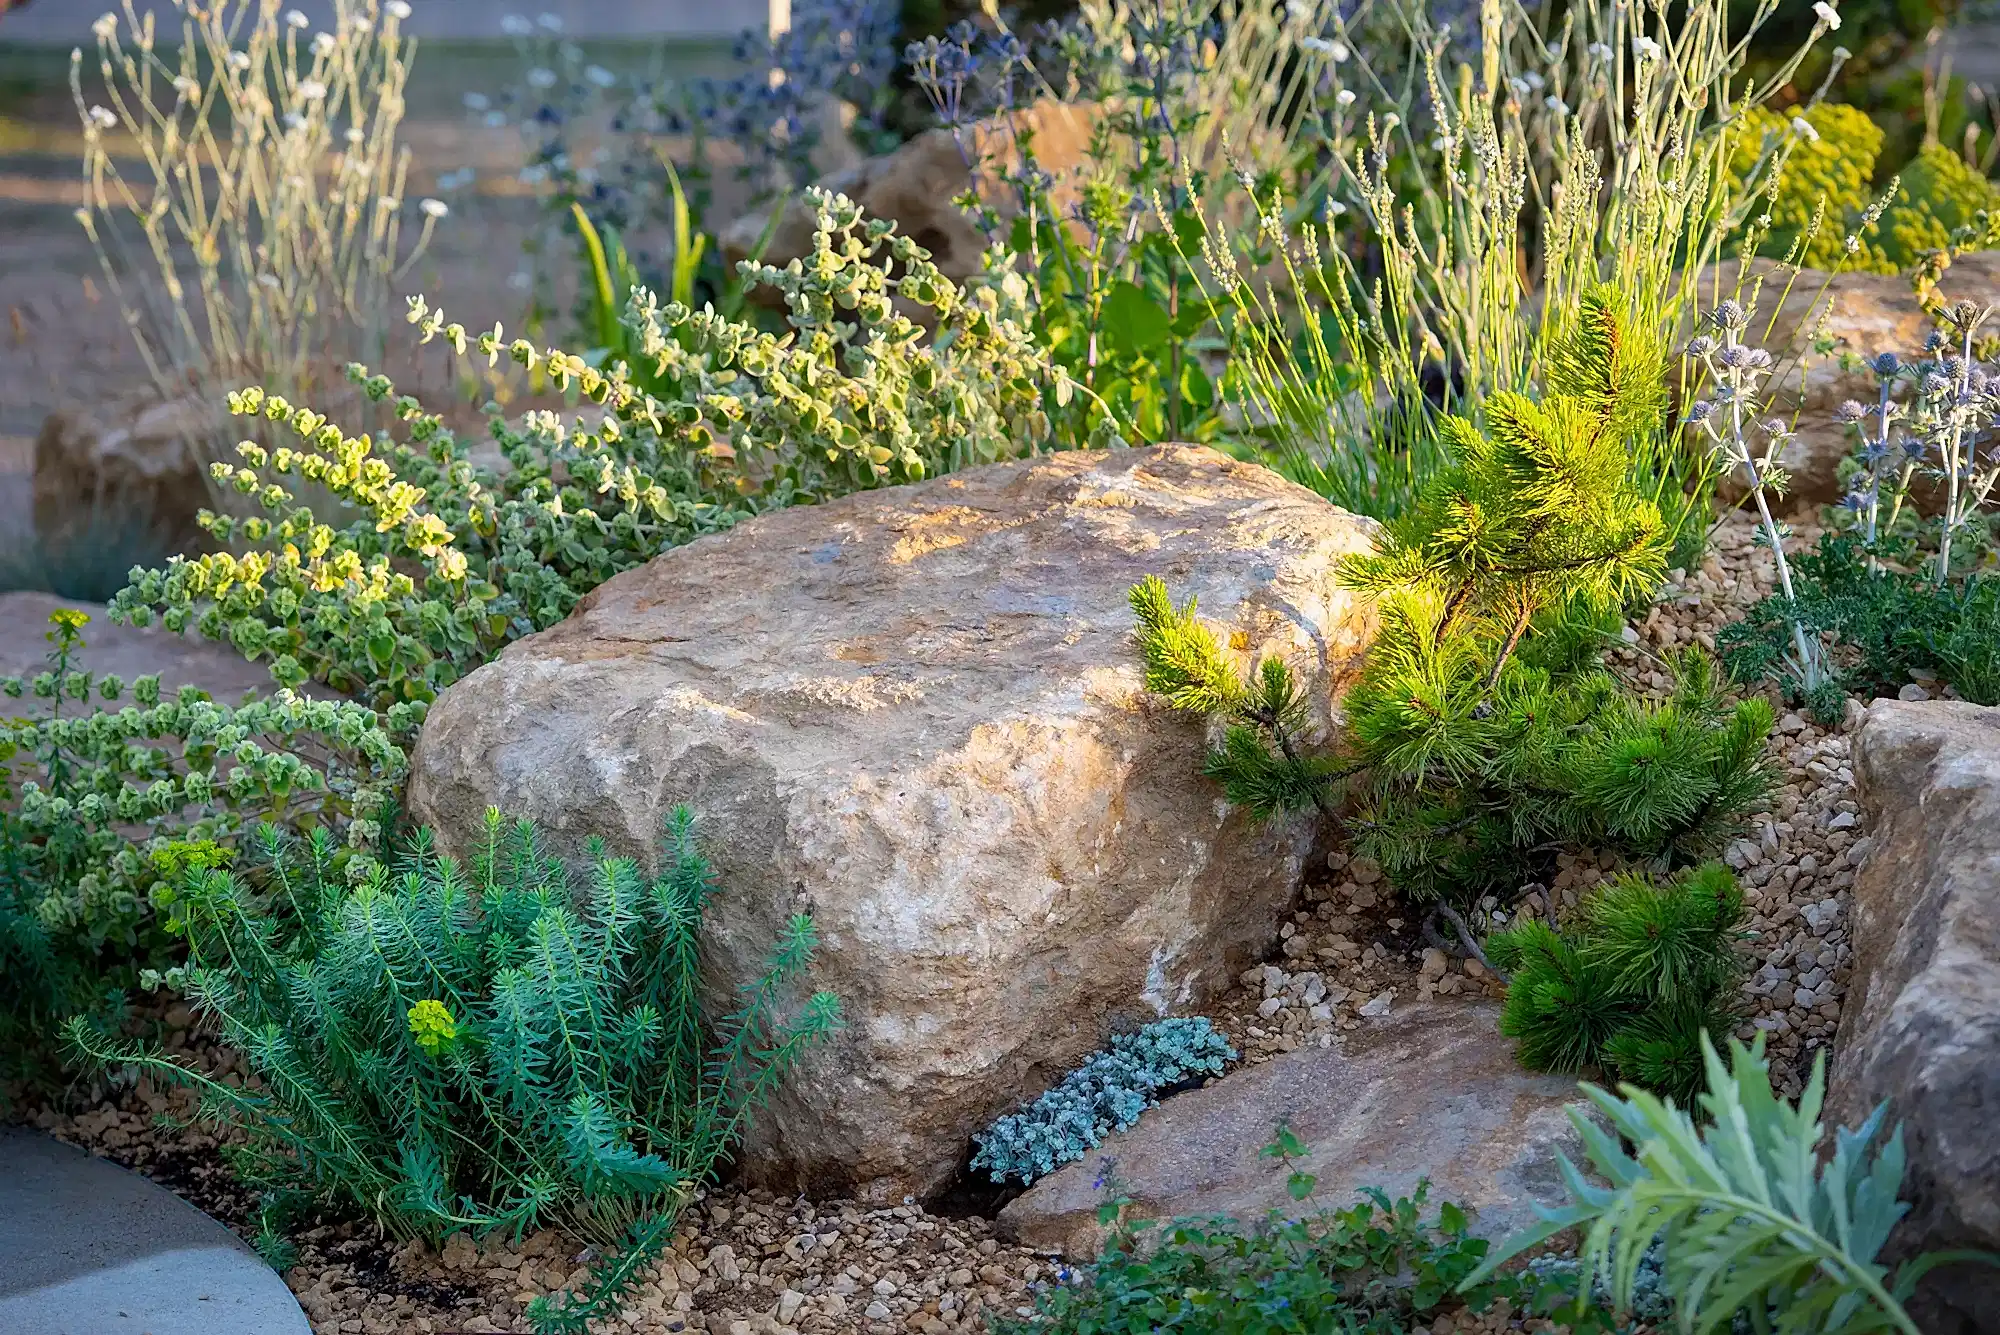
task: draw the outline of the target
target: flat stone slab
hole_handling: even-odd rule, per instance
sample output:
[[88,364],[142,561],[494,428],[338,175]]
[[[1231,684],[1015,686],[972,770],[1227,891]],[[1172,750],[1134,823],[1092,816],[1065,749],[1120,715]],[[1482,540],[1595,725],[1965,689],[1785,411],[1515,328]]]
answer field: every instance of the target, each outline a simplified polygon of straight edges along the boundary
[[[1041,1180],[1000,1212],[1001,1232],[1032,1245],[1060,1247],[1075,1259],[1091,1255],[1103,1245],[1095,1214],[1111,1180],[1141,1218],[1228,1216],[1255,1223],[1275,1211],[1294,1217],[1353,1205],[1361,1188],[1380,1187],[1392,1199],[1413,1194],[1420,1180],[1430,1180],[1429,1209],[1447,1200],[1467,1209],[1474,1234],[1497,1239],[1537,1222],[1533,1202],[1555,1205],[1567,1200],[1554,1155],[1559,1149],[1581,1164],[1583,1147],[1564,1108],[1583,1101],[1572,1078],[1530,1074],[1515,1062],[1512,1043],[1497,1032],[1498,1005],[1480,1002],[1414,1004],[1341,1035],[1330,1048],[1306,1048],[1228,1074],[1213,1084],[1172,1097],[1090,1153]],[[1300,1167],[1318,1177],[1315,1194],[1304,1205],[1289,1199],[1286,1168],[1259,1154],[1282,1121],[1313,1151]]]
[[282,1279],[228,1229],[160,1186],[132,1172],[32,1131],[0,1129],[0,1335],[311,1335],[308,1321]]

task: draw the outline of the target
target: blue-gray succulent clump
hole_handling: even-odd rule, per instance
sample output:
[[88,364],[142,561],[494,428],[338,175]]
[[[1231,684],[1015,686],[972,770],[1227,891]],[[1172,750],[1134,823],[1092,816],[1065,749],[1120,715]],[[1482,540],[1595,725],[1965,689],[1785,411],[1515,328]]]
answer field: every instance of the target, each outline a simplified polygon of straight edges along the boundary
[[1023,1110],[1001,1118],[975,1140],[979,1147],[970,1164],[974,1170],[986,1170],[994,1182],[1014,1180],[1027,1184],[1084,1155],[1114,1131],[1128,1129],[1146,1109],[1156,1105],[1158,1091],[1197,1075],[1217,1075],[1237,1054],[1206,1017],[1164,1019],[1114,1039],[1108,1051],[1101,1052]]

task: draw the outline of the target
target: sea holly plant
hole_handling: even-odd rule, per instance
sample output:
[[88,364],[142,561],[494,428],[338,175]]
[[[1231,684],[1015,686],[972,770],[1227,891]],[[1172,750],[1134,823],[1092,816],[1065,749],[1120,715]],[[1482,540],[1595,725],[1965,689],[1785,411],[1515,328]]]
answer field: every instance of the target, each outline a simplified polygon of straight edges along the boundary
[[[642,365],[607,364],[491,331],[474,335],[418,297],[409,311],[423,338],[493,366],[504,356],[577,399],[575,416],[540,409],[511,424],[495,410],[489,426],[505,467],[475,464],[472,448],[385,377],[351,366],[348,374],[370,400],[392,403],[399,433],[352,434],[314,410],[252,387],[230,396],[230,410],[288,443],[245,442],[213,472],[253,513],[202,516],[221,549],[140,573],[112,605],[116,617],[229,642],[288,686],[316,680],[384,710],[411,705],[410,723],[439,691],[516,638],[559,622],[591,588],[669,548],[763,510],[1062,446],[1111,443],[1122,438],[1114,416],[1042,354],[1018,317],[1023,294],[1016,278],[961,288],[943,277],[915,244],[839,195],[820,193],[813,253],[785,267],[748,266],[745,279],[782,299],[791,330],[782,336],[634,288],[625,303],[625,324]],[[928,335],[897,303],[924,307],[934,319]]]
[[1670,661],[1676,683],[1665,701],[1642,700],[1604,670],[1598,654],[1623,607],[1651,592],[1663,575],[1668,540],[1659,509],[1632,484],[1625,441],[1663,411],[1662,358],[1625,327],[1609,294],[1598,293],[1560,341],[1548,396],[1496,395],[1485,407],[1486,431],[1453,417],[1441,427],[1452,459],[1411,512],[1388,526],[1376,552],[1345,561],[1342,578],[1375,597],[1381,623],[1362,675],[1344,699],[1345,724],[1331,751],[1310,745],[1302,689],[1287,664],[1270,658],[1243,672],[1188,605],[1176,609],[1163,582],[1147,581],[1132,591],[1148,688],[1189,714],[1223,721],[1223,737],[1204,767],[1230,798],[1260,816],[1313,807],[1330,814],[1352,801],[1351,830],[1401,891],[1445,909],[1536,879],[1559,846],[1604,848],[1664,871],[1712,856],[1767,794],[1772,778],[1759,753],[1772,718],[1763,701],[1727,702],[1728,681],[1699,653]]
[[[1785,542],[1790,530],[1773,515],[1772,500],[1783,494],[1788,478],[1778,461],[1794,432],[1781,418],[1757,418],[1766,405],[1761,383],[1775,365],[1769,352],[1744,344],[1742,335],[1754,316],[1753,308],[1732,299],[1720,303],[1707,317],[1713,333],[1696,336],[1687,346],[1687,355],[1703,364],[1712,382],[1711,396],[1691,403],[1687,416],[1730,470],[1739,470],[1758,513],[1758,541],[1772,552],[1781,595],[1789,603],[1796,603],[1797,593]],[[1832,680],[1821,642],[1794,616],[1786,668],[1797,694],[1808,699],[1821,699]]]
[[1897,1199],[1906,1163],[1900,1127],[1880,1141],[1888,1105],[1879,1106],[1859,1128],[1835,1131],[1831,1157],[1821,1158],[1825,1052],[1819,1053],[1803,1096],[1795,1106],[1773,1094],[1761,1032],[1749,1048],[1731,1038],[1727,1066],[1704,1034],[1701,1043],[1706,1090],[1699,1100],[1704,1117],[1627,1084],[1617,1096],[1587,1083],[1581,1088],[1591,1107],[1569,1110],[1595,1181],[1558,1150],[1557,1159],[1572,1201],[1564,1207],[1535,1206],[1541,1222],[1510,1238],[1463,1281],[1462,1291],[1475,1292],[1510,1260],[1573,1228],[1583,1234],[1583,1266],[1609,1290],[1619,1311],[1633,1307],[1636,1282],[1657,1238],[1663,1246],[1660,1282],[1677,1310],[1680,1330],[1706,1335],[1733,1330],[1739,1313],[1747,1312],[1752,1329],[1783,1335],[1921,1335],[1904,1306],[1923,1276],[1942,1263],[1973,1262],[2000,1265],[2000,1258],[1972,1252],[1926,1253],[1891,1269],[1876,1259],[1908,1206]]
[[[1836,421],[1858,428],[1859,449],[1847,472],[1849,491],[1815,548],[1790,557],[1791,587],[1754,605],[1718,638],[1725,660],[1746,676],[1770,676],[1825,718],[1836,719],[1847,695],[1893,694],[1916,675],[1935,674],[1975,703],[2000,703],[2000,580],[1984,565],[1994,540],[1987,508],[2000,477],[2000,455],[1990,437],[2000,410],[2000,376],[1978,360],[1977,332],[1989,313],[1969,302],[1950,307],[1920,356],[1908,361],[1881,351],[1867,363],[1879,382],[1875,403],[1844,402],[1835,412]],[[1794,668],[1800,636],[1827,655],[1819,691],[1807,692]]]

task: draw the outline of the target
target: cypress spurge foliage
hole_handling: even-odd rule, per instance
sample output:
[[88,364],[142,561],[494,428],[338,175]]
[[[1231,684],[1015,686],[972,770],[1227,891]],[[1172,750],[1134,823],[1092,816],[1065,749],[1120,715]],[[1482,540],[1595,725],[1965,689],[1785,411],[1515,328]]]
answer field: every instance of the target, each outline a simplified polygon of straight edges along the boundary
[[1589,297],[1560,342],[1543,399],[1502,392],[1486,401],[1484,429],[1460,417],[1440,425],[1453,462],[1371,553],[1343,563],[1343,579],[1376,598],[1381,623],[1364,672],[1345,700],[1346,730],[1332,754],[1304,744],[1307,703],[1287,666],[1269,659],[1242,673],[1189,605],[1176,609],[1163,582],[1148,579],[1132,591],[1148,687],[1188,713],[1224,720],[1224,737],[1204,767],[1231,798],[1261,816],[1357,798],[1353,827],[1361,849],[1379,860],[1399,889],[1420,898],[1465,899],[1534,879],[1564,844],[1605,848],[1667,869],[1715,853],[1768,791],[1772,776],[1760,758],[1771,715],[1762,700],[1727,703],[1724,679],[1698,654],[1675,660],[1672,698],[1659,704],[1639,699],[1603,668],[1599,652],[1623,607],[1648,595],[1663,578],[1670,537],[1659,510],[1631,481],[1631,441],[1657,426],[1665,407],[1662,351],[1631,336],[1609,292]]
[[[735,1012],[708,1026],[698,1003],[698,944],[711,878],[684,809],[670,819],[662,874],[649,880],[631,860],[603,859],[577,885],[525,822],[510,828],[492,811],[470,867],[441,854],[421,831],[399,863],[350,888],[334,875],[335,847],[321,832],[295,843],[266,827],[255,868],[239,876],[205,858],[189,859],[169,906],[190,960],[177,980],[262,1083],[256,1090],[225,1085],[162,1054],[108,1043],[78,1023],[71,1041],[100,1064],[125,1064],[202,1093],[204,1116],[244,1132],[235,1167],[253,1185],[355,1207],[397,1235],[437,1239],[456,1230],[518,1234],[553,1223],[608,1242],[635,1225],[633,1243],[655,1246],[664,1233],[652,1226],[708,1177],[788,1066],[839,1021],[836,999],[818,993],[787,1017],[784,1001],[815,948],[810,921],[793,919]],[[623,1290],[616,1267],[600,1281],[612,1300]]]
[[1597,1071],[1675,1099],[1686,1108],[1703,1089],[1702,1035],[1725,1036],[1737,1021],[1732,1006],[1742,967],[1736,949],[1744,903],[1735,879],[1724,866],[1710,863],[1665,883],[1630,875],[1596,891],[1559,930],[1531,919],[1490,936],[1485,945],[1495,964],[1512,973],[1500,1024],[1501,1032],[1518,1040],[1517,1056],[1530,1069],[1570,1074]]

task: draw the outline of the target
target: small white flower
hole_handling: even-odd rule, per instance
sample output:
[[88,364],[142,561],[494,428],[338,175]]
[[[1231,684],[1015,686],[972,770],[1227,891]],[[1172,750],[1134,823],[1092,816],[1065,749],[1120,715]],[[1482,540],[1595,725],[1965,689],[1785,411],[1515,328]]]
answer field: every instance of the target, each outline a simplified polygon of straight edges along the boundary
[[1523,80],[1531,90],[1539,92],[1545,85],[1545,80],[1538,72],[1530,71],[1523,76]]
[[89,109],[88,116],[91,124],[100,128],[112,128],[118,124],[117,117],[101,105],[94,105]]
[[314,102],[322,100],[326,97],[328,91],[327,87],[323,82],[316,80],[304,80],[297,87],[297,94],[301,100],[308,102]]
[[347,129],[344,136],[347,143],[352,146],[359,146],[365,140],[365,133],[360,127],[356,126]]
[[1820,24],[1829,30],[1838,30],[1841,25],[1841,19],[1833,5],[1824,0],[1817,0],[1813,7],[1813,11]]
[[1402,124],[1400,114],[1394,111],[1390,111],[1383,117],[1382,124],[1384,130],[1392,130]]
[[1611,46],[1603,42],[1593,42],[1587,47],[1588,54],[1599,61],[1608,63],[1613,57],[1614,52]]
[[444,201],[434,198],[426,198],[420,202],[420,210],[428,217],[435,220],[444,218],[449,212],[449,207]]
[[358,32],[372,32],[373,22],[365,17],[358,17],[350,20],[352,30]]
[[1571,109],[1565,101],[1553,94],[1544,99],[1544,104],[1550,111],[1559,116],[1568,116]]
[[239,72],[249,69],[252,63],[250,55],[245,51],[230,51],[227,62],[231,69]]
[[376,202],[378,209],[387,212],[394,212],[400,209],[401,203],[399,198],[384,195],[378,198]]
[[463,103],[467,109],[475,111],[484,111],[490,108],[490,100],[485,94],[475,91],[471,91],[464,94]]
[[310,20],[301,10],[293,9],[286,13],[285,20],[290,27],[296,30],[302,30],[310,26]]
[[527,83],[532,87],[539,90],[545,90],[554,86],[557,81],[555,72],[545,67],[537,67],[528,71],[526,78]]
[[304,116],[297,112],[287,112],[282,119],[282,123],[289,129],[294,130],[303,129],[306,123]]
[[1330,40],[1317,36],[1308,36],[1300,39],[1300,45],[1307,50],[1320,54],[1330,56],[1334,45]]
[[601,88],[609,88],[615,85],[617,81],[617,76],[607,69],[601,66],[592,64],[585,69],[585,78],[591,83]]
[[506,14],[501,21],[501,26],[504,33],[511,36],[527,36],[534,30],[527,19],[517,14]]
[[336,48],[336,39],[329,33],[322,32],[315,35],[311,43],[310,49],[315,56],[323,58],[330,56]]
[[1335,63],[1342,63],[1349,59],[1351,52],[1348,46],[1342,41],[1336,39],[1331,45],[1330,56]]
[[400,20],[410,18],[412,11],[411,5],[405,0],[389,0],[384,9],[391,17]]
[[1795,135],[1806,142],[1817,142],[1821,136],[1804,116],[1794,116],[1790,122],[1790,128]]
[[1635,48],[1641,60],[1652,60],[1660,58],[1662,54],[1662,49],[1659,43],[1650,37],[1640,36],[1635,40]]
[[563,31],[563,22],[560,17],[554,14],[545,12],[537,17],[536,24],[547,32],[556,33]]
[[199,93],[199,84],[191,77],[184,75],[179,75],[173,81],[173,86],[183,98],[196,98]]
[[1336,94],[1335,99],[1338,104],[1343,107],[1351,106],[1357,100],[1356,95],[1351,89],[1342,88]]
[[1531,89],[1525,79],[1517,76],[1509,79],[1508,83],[1511,90],[1517,98],[1525,98]]
[[268,272],[259,275],[256,281],[259,285],[269,290],[276,290],[280,287],[280,283],[276,276]]
[[1843,46],[1836,46],[1833,51],[1833,58],[1837,61],[1843,63],[1852,58],[1852,52],[1847,48]]
[[1331,216],[1339,216],[1347,213],[1347,205],[1336,200],[1329,200],[1325,206],[1325,212]]
[[92,26],[93,33],[101,41],[108,41],[115,37],[117,29],[117,19],[115,14],[107,12],[95,21]]

